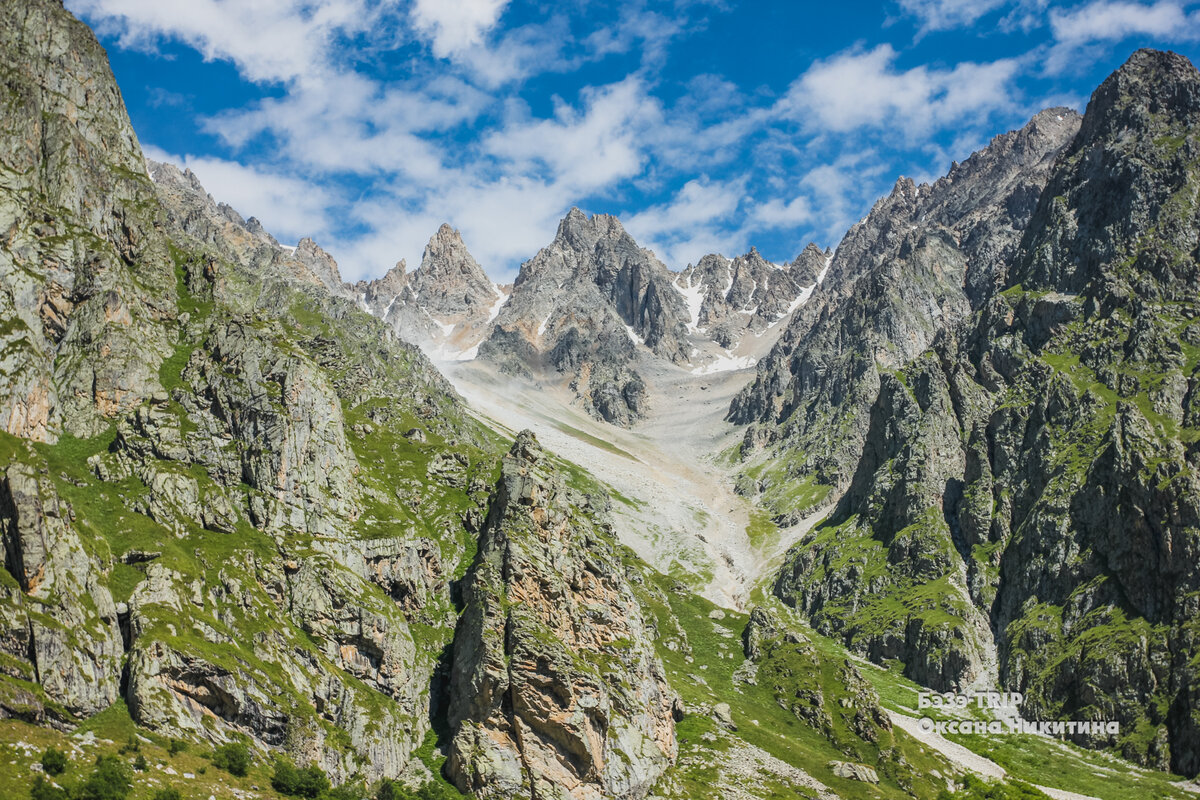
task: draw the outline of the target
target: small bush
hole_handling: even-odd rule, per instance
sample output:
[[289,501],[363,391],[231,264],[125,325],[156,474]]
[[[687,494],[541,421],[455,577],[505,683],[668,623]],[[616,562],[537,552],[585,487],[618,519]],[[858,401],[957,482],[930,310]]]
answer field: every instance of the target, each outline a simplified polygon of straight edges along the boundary
[[139,754],[133,763],[133,768],[139,772],[145,772],[149,769],[149,765],[144,755],[145,754]]
[[158,789],[152,797],[152,800],[182,800],[180,792],[176,789],[172,787]]
[[140,753],[141,745],[140,741],[135,735],[131,734],[128,738],[126,743],[119,751],[120,754]]
[[362,783],[348,783],[328,790],[320,796],[320,800],[363,800],[368,797],[368,793],[365,787]]
[[419,790],[413,791],[394,781],[386,779],[379,784],[375,794],[375,800],[459,800],[463,797],[458,791],[440,783],[431,782],[424,785]]
[[38,774],[35,778],[32,786],[30,790],[30,796],[31,800],[69,800],[69,796],[65,790],[50,783],[42,776]]
[[182,740],[173,738],[170,741],[168,748],[169,755],[173,757],[178,754],[187,750],[188,744]]
[[41,764],[45,773],[52,776],[56,776],[62,774],[66,769],[68,765],[68,760],[65,753],[53,747],[48,747],[41,757]]
[[237,777],[242,777],[246,775],[251,764],[251,757],[249,748],[245,743],[239,742],[223,744],[214,750],[211,760],[213,765],[224,770]]
[[289,796],[315,799],[330,791],[331,787],[329,779],[318,765],[312,764],[304,768],[298,768],[287,759],[281,758],[276,761],[271,782],[273,788],[282,794]]
[[132,788],[132,778],[128,766],[114,756],[102,755],[97,758],[95,767],[85,782],[74,791],[75,800],[125,800]]

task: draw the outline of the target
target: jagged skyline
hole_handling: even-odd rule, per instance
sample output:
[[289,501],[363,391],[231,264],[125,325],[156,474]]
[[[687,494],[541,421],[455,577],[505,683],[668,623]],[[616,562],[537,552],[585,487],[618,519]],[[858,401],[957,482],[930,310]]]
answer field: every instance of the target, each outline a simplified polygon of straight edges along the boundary
[[906,0],[832,8],[667,0],[608,7],[495,0],[388,2],[333,0],[242,4],[211,0],[189,4],[187,13],[142,0],[68,0],[67,6],[92,24],[112,57],[136,129],[150,156],[192,167],[217,198],[257,217],[287,244],[310,235],[336,256],[347,279],[382,276],[401,257],[415,264],[427,239],[445,221],[457,228],[489,274],[503,283],[550,238],[569,207],[619,215],[631,234],[677,271],[709,252],[744,253],[754,244],[770,261],[789,261],[811,240],[831,246],[901,174],[929,181],[1006,129],[1018,128],[1043,107],[1064,103],[1080,110],[1089,90],[1135,46],[1171,47],[1194,59],[1200,24],[1184,3],[1105,0],[1076,3]]

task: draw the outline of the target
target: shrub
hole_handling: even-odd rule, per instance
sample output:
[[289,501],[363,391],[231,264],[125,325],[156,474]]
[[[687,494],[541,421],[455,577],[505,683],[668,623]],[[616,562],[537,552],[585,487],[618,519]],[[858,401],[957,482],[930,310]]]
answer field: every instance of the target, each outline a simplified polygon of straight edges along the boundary
[[234,776],[241,777],[246,775],[251,764],[250,748],[243,742],[234,742],[219,746],[214,750],[211,760],[214,766],[225,770]]
[[271,783],[273,788],[282,794],[289,796],[315,799],[330,791],[331,787],[329,779],[318,765],[312,764],[304,768],[298,768],[284,757],[276,760]]
[[288,759],[280,758],[275,761],[271,784],[274,789],[280,793],[289,796],[294,796],[297,790],[298,780],[298,770]]
[[128,766],[114,756],[102,755],[97,758],[95,766],[91,774],[84,783],[80,785],[74,793],[76,800],[125,800],[132,788],[132,778]]
[[168,753],[173,757],[178,754],[187,750],[187,742],[182,740],[173,738],[170,741],[168,748]]
[[386,779],[379,784],[375,794],[375,800],[460,800],[463,796],[456,790],[449,787],[442,783],[432,782],[427,783],[415,792],[392,780]]
[[149,765],[144,755],[145,754],[139,754],[133,763],[133,768],[139,772],[144,772],[149,769]]
[[31,800],[69,800],[69,796],[65,790],[50,783],[42,776],[38,774],[35,778],[32,786],[30,790],[30,796]]
[[158,789],[152,797],[152,800],[182,800],[180,792],[176,789],[172,787]]
[[368,792],[362,783],[348,783],[328,790],[321,795],[320,800],[363,800],[368,797]]
[[66,769],[68,764],[68,760],[65,753],[53,747],[48,747],[41,757],[41,764],[46,774],[53,776],[61,775]]

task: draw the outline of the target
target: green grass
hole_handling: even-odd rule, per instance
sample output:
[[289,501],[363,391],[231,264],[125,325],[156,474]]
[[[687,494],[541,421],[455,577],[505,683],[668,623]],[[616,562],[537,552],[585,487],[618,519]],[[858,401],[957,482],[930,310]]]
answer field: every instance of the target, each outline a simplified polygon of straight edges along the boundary
[[[655,617],[658,627],[657,644],[671,683],[689,704],[730,703],[739,738],[809,773],[826,784],[842,798],[897,798],[913,796],[930,797],[937,795],[937,781],[928,775],[933,768],[945,771],[945,761],[898,731],[896,745],[912,767],[911,787],[906,789],[886,774],[878,787],[834,777],[826,764],[832,760],[852,760],[845,751],[781,706],[773,689],[762,684],[754,686],[733,682],[733,673],[743,662],[741,635],[749,616],[724,609],[725,618],[714,621],[708,614],[717,607],[698,596],[673,592],[671,579],[648,570],[648,590],[643,597],[643,604]],[[830,699],[844,694],[835,676],[845,654],[839,659],[822,662],[818,679]],[[680,749],[697,744],[696,739],[711,724],[705,719],[686,718],[679,726]],[[686,787],[701,787],[711,782],[712,776],[700,769],[681,774],[676,769],[667,777]],[[679,640],[677,629],[684,630],[691,651],[671,650],[667,643]],[[868,760],[879,753],[867,745],[852,753]],[[839,728],[839,738],[848,742],[854,737]],[[705,684],[698,683],[693,676],[703,677]]]

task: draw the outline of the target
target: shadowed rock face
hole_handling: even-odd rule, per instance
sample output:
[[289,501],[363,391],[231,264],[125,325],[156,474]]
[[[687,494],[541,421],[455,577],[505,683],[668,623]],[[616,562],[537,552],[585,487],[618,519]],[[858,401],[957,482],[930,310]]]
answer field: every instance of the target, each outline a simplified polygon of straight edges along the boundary
[[851,478],[870,424],[869,410],[879,388],[881,374],[900,368],[930,345],[938,332],[964,318],[991,293],[1015,253],[1055,161],[1079,128],[1079,115],[1063,108],[1038,113],[1024,128],[1000,136],[933,184],[918,186],[905,177],[844,238],[833,257],[827,277],[808,302],[797,311],[771,352],[759,362],[757,378],[732,401],[728,419],[753,425],[746,436],[747,452],[767,444],[787,449],[793,467],[788,477],[844,488]]
[[466,579],[466,607],[456,630],[450,693],[450,718],[454,733],[447,770],[459,788],[483,798],[525,797],[586,799],[642,797],[677,754],[673,716],[678,705],[651,645],[654,635],[630,587],[606,522],[584,499],[567,491],[552,474],[546,457],[530,432],[522,432],[505,459],[475,561]]
[[[862,451],[831,521],[791,554],[775,591],[872,658],[902,658],[909,674],[932,686],[960,685],[989,666],[978,654],[994,646],[998,681],[1025,694],[1024,714],[1031,718],[1120,720],[1122,735],[1075,735],[1080,744],[1111,747],[1144,764],[1194,774],[1200,767],[1200,699],[1195,691],[1200,550],[1195,398],[1200,395],[1197,359],[1200,216],[1196,211],[1200,72],[1178,55],[1141,50],[1096,90],[1077,134],[1056,158],[1018,248],[992,281],[978,281],[973,313],[942,329],[929,348],[878,373],[863,422]],[[790,364],[811,363],[812,351],[795,350]]]

